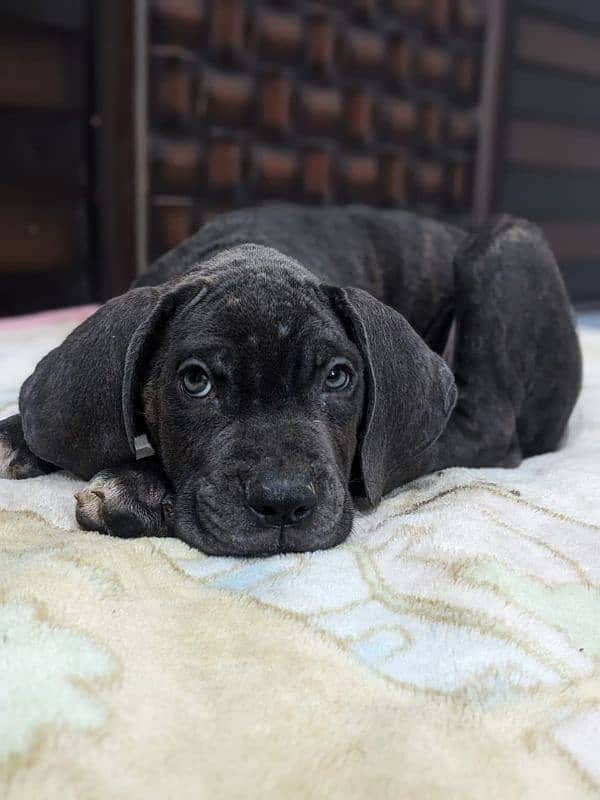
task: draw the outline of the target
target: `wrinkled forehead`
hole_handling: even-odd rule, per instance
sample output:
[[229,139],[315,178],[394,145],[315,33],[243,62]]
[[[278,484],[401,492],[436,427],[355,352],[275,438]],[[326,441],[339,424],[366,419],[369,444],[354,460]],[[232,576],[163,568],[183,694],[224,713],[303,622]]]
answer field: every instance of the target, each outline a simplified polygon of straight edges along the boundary
[[345,334],[342,326],[330,308],[311,286],[293,287],[278,282],[246,280],[230,285],[218,293],[207,293],[203,303],[190,310],[182,327],[188,337],[224,338],[238,348],[267,346],[271,349],[278,343],[302,342],[307,345],[322,339],[345,340]]
[[303,348],[318,347],[320,342],[351,346],[343,327],[330,306],[316,279],[299,265],[275,251],[256,247],[250,258],[229,262],[228,269],[212,271],[207,277],[207,288],[199,301],[181,309],[176,318],[176,336],[183,347],[188,343],[200,343],[204,340],[216,341],[223,340],[239,351],[250,349],[271,354],[277,349],[302,344]]

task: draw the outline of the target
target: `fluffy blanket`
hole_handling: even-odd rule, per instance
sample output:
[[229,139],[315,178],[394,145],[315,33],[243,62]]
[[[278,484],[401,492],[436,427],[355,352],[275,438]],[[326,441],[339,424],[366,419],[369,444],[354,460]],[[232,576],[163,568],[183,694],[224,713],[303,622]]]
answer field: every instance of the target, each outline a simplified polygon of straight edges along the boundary
[[[586,798],[600,794],[600,333],[584,326],[585,387],[561,451],[528,460],[519,469],[451,469],[417,481],[388,497],[375,512],[359,516],[349,541],[332,551],[255,560],[208,558],[173,539],[119,540],[76,530],[73,494],[83,484],[63,473],[19,482],[0,481],[0,796],[7,798],[320,798],[503,798]],[[0,405],[4,414],[12,412],[20,383],[43,353],[56,344],[77,321],[73,313],[0,323]]]

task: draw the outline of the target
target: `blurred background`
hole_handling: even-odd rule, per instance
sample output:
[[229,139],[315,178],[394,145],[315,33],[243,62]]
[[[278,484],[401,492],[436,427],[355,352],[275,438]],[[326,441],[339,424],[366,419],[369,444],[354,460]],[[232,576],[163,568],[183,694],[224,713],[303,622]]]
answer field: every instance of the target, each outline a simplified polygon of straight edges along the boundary
[[195,231],[206,219],[226,209],[276,200],[316,204],[357,202],[415,210],[464,225],[479,225],[489,214],[505,210],[526,216],[542,224],[558,257],[572,299],[579,305],[600,304],[600,1],[594,0],[273,0],[0,0],[0,315],[103,300],[122,291],[150,261]]

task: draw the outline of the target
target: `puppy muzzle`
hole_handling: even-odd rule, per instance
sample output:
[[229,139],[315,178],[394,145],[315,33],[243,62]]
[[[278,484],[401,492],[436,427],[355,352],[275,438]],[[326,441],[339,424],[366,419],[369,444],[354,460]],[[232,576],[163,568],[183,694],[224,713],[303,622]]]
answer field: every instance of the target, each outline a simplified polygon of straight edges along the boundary
[[332,547],[344,540],[351,529],[353,514],[351,498],[341,481],[336,476],[322,475],[320,479],[303,474],[278,473],[272,470],[258,470],[244,480],[221,475],[197,480],[184,491],[177,494],[173,534],[209,554],[239,556],[262,556],[280,553],[310,551]]

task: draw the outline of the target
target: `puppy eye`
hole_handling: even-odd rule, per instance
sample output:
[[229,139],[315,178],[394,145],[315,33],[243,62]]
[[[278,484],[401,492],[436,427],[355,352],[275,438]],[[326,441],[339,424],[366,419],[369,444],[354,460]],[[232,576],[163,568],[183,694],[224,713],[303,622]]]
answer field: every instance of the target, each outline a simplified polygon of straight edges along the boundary
[[346,363],[334,363],[330,367],[325,380],[325,388],[329,391],[341,391],[348,388],[352,381],[353,374],[351,369]]
[[183,364],[180,368],[178,374],[180,382],[184,390],[188,395],[199,398],[203,398],[208,396],[212,390],[212,383],[208,372],[204,365],[196,361],[191,361]]

